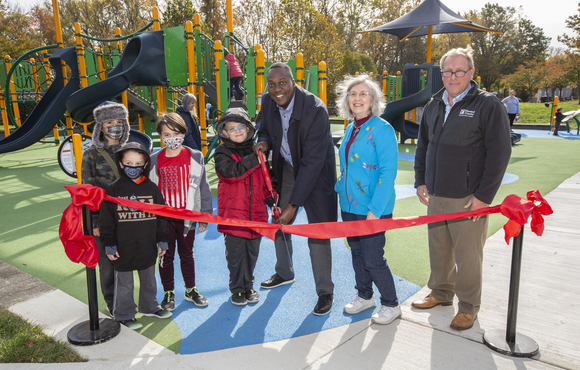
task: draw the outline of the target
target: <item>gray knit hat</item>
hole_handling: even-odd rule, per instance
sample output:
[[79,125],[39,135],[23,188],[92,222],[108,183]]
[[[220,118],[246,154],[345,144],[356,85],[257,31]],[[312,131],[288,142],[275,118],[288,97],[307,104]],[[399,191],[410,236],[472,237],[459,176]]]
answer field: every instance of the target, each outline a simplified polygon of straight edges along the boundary
[[95,121],[92,137],[92,142],[96,147],[101,148],[105,145],[104,137],[102,133],[102,123],[115,120],[123,120],[123,126],[124,130],[123,135],[120,140],[120,144],[126,143],[129,137],[130,127],[128,120],[128,109],[122,104],[109,101],[105,101],[98,106],[93,110],[93,114]]

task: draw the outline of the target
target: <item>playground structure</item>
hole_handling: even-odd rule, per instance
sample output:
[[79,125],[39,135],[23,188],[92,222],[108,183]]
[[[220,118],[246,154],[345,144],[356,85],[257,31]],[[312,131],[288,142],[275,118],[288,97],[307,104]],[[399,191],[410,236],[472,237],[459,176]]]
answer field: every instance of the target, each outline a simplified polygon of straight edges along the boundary
[[[118,27],[115,31],[115,38],[103,39],[81,34],[79,22],[75,24],[76,46],[63,49],[57,1],[53,4],[58,44],[48,46],[44,45],[26,53],[13,62],[7,55],[0,69],[0,108],[5,136],[0,142],[0,153],[22,149],[37,142],[60,144],[62,135],[71,136],[75,125],[85,135],[90,136],[93,109],[104,100],[119,99],[133,114],[131,119],[140,132],[155,138],[155,121],[160,114],[175,111],[182,95],[188,92],[196,95],[198,102],[196,109],[202,137],[202,149],[207,162],[211,157],[213,148],[220,142],[212,127],[223,111],[232,106],[244,106],[253,119],[260,109],[261,96],[267,92],[265,77],[272,62],[265,61],[265,54],[260,45],[247,47],[233,34],[232,12],[228,12],[227,31],[223,40],[214,41],[201,32],[199,14],[184,26],[161,29],[158,8],[152,8],[152,21],[133,34],[122,36]],[[418,108],[422,107],[442,85],[437,66],[427,63],[420,66],[406,65],[402,73],[390,77],[386,71],[378,77],[382,79],[383,93],[388,104],[382,116],[390,122],[399,134],[401,143],[418,136]],[[326,64],[322,62],[315,66],[304,67],[302,54],[298,53],[295,59],[287,61],[297,84],[318,96],[326,103]],[[244,102],[231,101],[229,66],[223,55],[224,48],[232,52],[241,63],[245,78],[243,86],[245,91]],[[83,39],[115,44],[112,52],[106,56],[100,49],[94,50],[83,46]],[[36,103],[35,108],[23,122],[18,103]],[[43,52],[43,61],[24,60],[35,52]],[[209,121],[204,113],[207,98],[212,104],[212,114]],[[58,49],[51,55],[47,54],[50,49]],[[10,132],[10,125],[18,130]],[[52,131],[53,137],[44,137]],[[231,10],[231,0],[227,8]]]
[[[26,53],[13,62],[7,55],[0,69],[0,108],[5,136],[0,142],[0,153],[22,149],[39,141],[60,145],[60,135],[71,136],[75,127],[82,127],[82,133],[89,136],[92,122],[92,109],[103,101],[119,98],[130,111],[137,114],[139,131],[155,138],[155,121],[159,114],[175,111],[182,95],[188,92],[197,96],[197,108],[204,152],[207,161],[219,139],[212,134],[211,125],[229,106],[244,105],[251,117],[255,117],[260,108],[261,95],[266,92],[264,79],[271,62],[266,61],[260,44],[247,48],[235,37],[230,16],[228,22],[228,30],[223,41],[213,41],[200,31],[200,17],[196,13],[193,24],[190,20],[185,25],[161,30],[158,9],[152,8],[153,21],[131,35],[121,36],[118,27],[114,39],[101,39],[81,34],[79,23],[75,24],[76,47],[63,48],[57,4],[53,1],[58,44],[40,47]],[[304,67],[302,53],[289,62],[297,84],[317,95],[326,103],[326,67],[324,61],[315,66]],[[230,100],[229,67],[223,56],[223,48],[227,48],[241,61],[245,77],[244,87],[246,94],[244,103]],[[95,51],[83,46],[83,38],[101,42],[115,43],[116,47],[111,54],[105,56],[99,48]],[[21,116],[18,103],[36,103],[35,107],[24,121]],[[204,113],[207,96],[214,108],[209,123]],[[42,62],[24,60],[35,52],[42,52],[44,57]],[[54,137],[44,138],[52,129]],[[58,49],[53,55],[48,54],[49,49]],[[10,126],[17,129],[11,134]]]

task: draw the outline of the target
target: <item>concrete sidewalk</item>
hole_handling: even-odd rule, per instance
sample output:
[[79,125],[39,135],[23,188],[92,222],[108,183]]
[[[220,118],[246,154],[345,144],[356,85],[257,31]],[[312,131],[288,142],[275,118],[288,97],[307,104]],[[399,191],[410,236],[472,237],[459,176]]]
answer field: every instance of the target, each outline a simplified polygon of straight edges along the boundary
[[[429,294],[426,287],[402,304],[403,318],[389,325],[383,326],[363,321],[313,334],[281,341],[190,355],[177,355],[133,331],[123,328],[118,337],[106,343],[89,347],[76,347],[81,354],[90,360],[86,363],[38,365],[26,364],[3,364],[0,368],[21,369],[140,369],[144,368],[173,369],[468,369],[580,369],[580,284],[580,232],[578,225],[580,202],[580,172],[567,180],[545,197],[553,208],[554,214],[546,217],[544,236],[538,237],[525,227],[517,332],[529,336],[539,344],[540,353],[531,359],[507,357],[488,349],[482,342],[484,330],[505,329],[512,246],[505,245],[503,229],[488,239],[484,252],[484,279],[482,308],[473,328],[462,332],[451,329],[449,325],[457,310],[457,302],[448,308],[439,306],[429,310],[418,310],[411,307],[411,301]],[[4,305],[14,312],[44,327],[46,333],[64,341],[69,328],[88,318],[88,309],[85,304],[35,279],[4,263],[0,263],[0,293]]]

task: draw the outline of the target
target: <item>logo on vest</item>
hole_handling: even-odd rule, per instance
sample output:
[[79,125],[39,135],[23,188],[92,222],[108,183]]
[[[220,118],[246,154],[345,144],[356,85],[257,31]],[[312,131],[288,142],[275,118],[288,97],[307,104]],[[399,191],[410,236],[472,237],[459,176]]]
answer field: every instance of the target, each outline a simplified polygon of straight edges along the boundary
[[473,118],[475,111],[471,111],[466,109],[461,109],[459,115],[459,117],[466,117]]

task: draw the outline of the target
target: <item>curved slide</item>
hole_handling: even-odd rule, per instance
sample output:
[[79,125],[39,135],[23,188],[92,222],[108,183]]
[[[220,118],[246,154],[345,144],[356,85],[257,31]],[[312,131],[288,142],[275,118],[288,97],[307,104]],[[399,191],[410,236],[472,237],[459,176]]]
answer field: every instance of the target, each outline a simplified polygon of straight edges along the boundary
[[[27,147],[39,141],[52,130],[58,121],[66,111],[65,102],[68,97],[80,88],[80,83],[76,52],[74,47],[58,49],[49,59],[49,60],[55,72],[55,77],[51,85],[45,93],[43,97],[30,114],[22,125],[14,132],[0,141],[0,153],[5,153],[22,149]],[[62,60],[68,65],[71,71],[71,74],[65,86],[62,69]]]
[[[405,119],[405,113],[425,104],[429,101],[434,93],[435,83],[435,79],[440,78],[439,73],[434,73],[435,69],[432,63],[427,63],[420,65],[406,64],[403,71],[403,76],[406,76],[406,71],[410,69],[427,69],[427,80],[424,88],[420,91],[414,94],[407,96],[395,101],[388,103],[381,117],[390,123],[393,127],[400,135],[400,143],[403,144],[408,138],[417,138],[419,125],[412,121]],[[405,81],[401,82],[404,86]]]
[[108,73],[107,78],[80,90],[71,95],[66,102],[66,107],[74,120],[78,122],[89,122],[93,120],[92,113],[93,109],[104,101],[112,99],[122,93],[132,85],[145,86],[163,86],[168,85],[166,69],[163,31],[154,31],[142,33],[130,39],[124,50],[119,63]]

